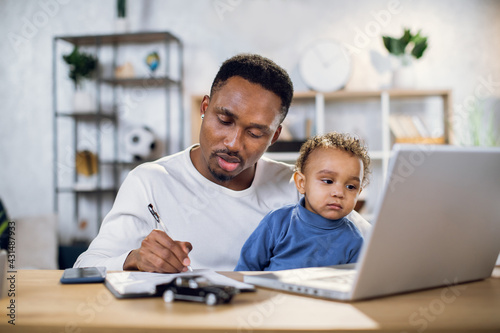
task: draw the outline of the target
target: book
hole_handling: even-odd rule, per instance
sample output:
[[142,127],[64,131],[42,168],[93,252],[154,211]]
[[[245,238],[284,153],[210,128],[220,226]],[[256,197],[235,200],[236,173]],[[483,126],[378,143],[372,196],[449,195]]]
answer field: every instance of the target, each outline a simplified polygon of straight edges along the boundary
[[179,276],[200,275],[205,277],[213,283],[219,285],[233,286],[241,291],[253,291],[256,289],[253,285],[237,281],[208,269],[196,269],[192,272],[169,274],[131,271],[116,272],[108,273],[105,280],[105,285],[116,298],[127,298],[150,297],[161,296],[156,287],[161,284],[169,283],[175,278]]
[[389,118],[389,126],[393,134],[396,138],[406,137],[406,133],[399,121],[398,116],[394,115],[391,115]]
[[398,115],[390,115],[389,122],[389,126],[396,139],[405,138],[422,138],[429,137],[429,132],[426,126],[419,116],[415,115],[412,116],[400,114]]
[[429,137],[431,136],[426,126],[422,120],[418,115],[413,115],[411,118],[421,137]]
[[402,115],[398,117],[400,122],[406,134],[406,137],[417,138],[421,136],[411,116],[407,115]]

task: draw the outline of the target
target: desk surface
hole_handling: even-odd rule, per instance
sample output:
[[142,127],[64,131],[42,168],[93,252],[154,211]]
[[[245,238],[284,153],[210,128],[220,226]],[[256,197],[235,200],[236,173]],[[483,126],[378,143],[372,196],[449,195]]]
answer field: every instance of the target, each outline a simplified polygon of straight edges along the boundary
[[[482,281],[365,301],[345,303],[283,293],[259,288],[257,292],[237,295],[230,304],[212,307],[197,303],[182,302],[166,303],[160,298],[124,299],[116,300],[103,284],[63,285],[58,282],[63,271],[29,270],[15,272],[15,297],[8,297],[0,300],[1,315],[0,332],[121,332],[159,332],[164,330],[187,332],[299,332],[347,330],[351,332],[371,332],[379,330],[387,332],[500,332],[500,268],[495,268],[494,277]],[[9,307],[13,299],[15,306],[15,327],[9,323]],[[240,273],[226,273],[231,277],[241,279]]]

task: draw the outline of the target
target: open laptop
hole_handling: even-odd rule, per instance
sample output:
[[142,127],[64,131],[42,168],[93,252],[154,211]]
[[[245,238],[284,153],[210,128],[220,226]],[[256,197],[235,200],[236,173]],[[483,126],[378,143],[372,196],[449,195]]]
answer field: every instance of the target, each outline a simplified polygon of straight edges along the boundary
[[401,293],[483,279],[490,276],[500,251],[500,148],[469,148],[449,146],[395,145],[389,164],[386,183],[375,211],[373,227],[365,241],[357,264],[286,270],[254,275],[244,275],[244,282],[260,286],[313,296],[350,301]]

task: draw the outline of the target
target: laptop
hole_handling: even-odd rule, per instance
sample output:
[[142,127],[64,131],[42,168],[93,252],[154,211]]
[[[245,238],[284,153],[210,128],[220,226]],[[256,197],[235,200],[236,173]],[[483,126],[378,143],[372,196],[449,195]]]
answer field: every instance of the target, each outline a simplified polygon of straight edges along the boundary
[[490,148],[423,145],[395,145],[389,163],[386,183],[375,210],[372,230],[365,239],[357,264],[285,270],[244,276],[244,282],[259,286],[312,296],[347,301],[367,299],[484,279],[491,276],[500,250],[500,148]]

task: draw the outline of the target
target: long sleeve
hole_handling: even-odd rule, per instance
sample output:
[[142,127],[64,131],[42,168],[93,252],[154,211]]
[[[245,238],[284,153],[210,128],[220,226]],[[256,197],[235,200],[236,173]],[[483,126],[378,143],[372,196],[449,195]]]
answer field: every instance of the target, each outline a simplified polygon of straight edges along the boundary
[[253,233],[252,233],[243,246],[241,251],[240,258],[236,266],[235,271],[262,271],[268,266],[272,255],[272,249],[274,245],[274,238],[273,233],[269,226],[270,215],[267,215],[260,223]]
[[88,250],[79,256],[74,266],[76,267],[97,266],[103,266],[110,270],[123,270],[123,265],[128,255],[132,249],[139,248],[142,241],[154,228],[153,218],[148,216],[149,212],[147,206],[151,199],[149,194],[144,189],[143,185],[132,171],[125,180],[120,189],[112,209],[103,221],[99,234],[91,243]]
[[300,202],[294,205],[288,205],[270,212],[262,221],[243,246],[238,264],[234,270],[249,271],[274,271],[278,270],[308,267],[317,267],[350,263],[356,261],[363,242],[363,237],[357,226],[347,218],[336,220],[329,220],[304,208],[304,198]]

